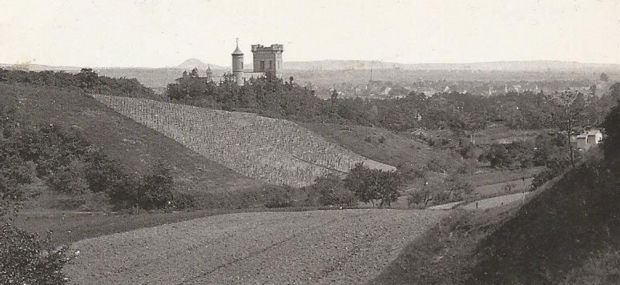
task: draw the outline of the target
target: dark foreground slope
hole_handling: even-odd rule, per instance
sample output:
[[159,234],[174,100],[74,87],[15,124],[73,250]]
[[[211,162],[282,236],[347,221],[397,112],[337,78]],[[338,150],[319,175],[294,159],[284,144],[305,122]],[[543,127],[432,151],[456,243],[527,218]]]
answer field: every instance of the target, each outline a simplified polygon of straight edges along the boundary
[[[607,251],[615,251],[620,249],[620,172],[618,167],[607,168],[596,159],[592,160],[567,173],[555,186],[542,193],[521,208],[516,215],[478,245],[477,254],[481,262],[473,269],[472,274],[465,284],[562,284],[568,273],[581,267],[585,261]],[[609,277],[601,276],[604,280]]]
[[616,164],[591,156],[588,161],[565,175],[548,183],[524,206],[510,205],[488,211],[471,211],[459,210],[405,248],[398,258],[376,279],[368,284],[465,284],[469,285],[522,284],[620,284],[620,175],[620,167]]
[[[153,130],[119,114],[88,96],[77,90],[63,89],[52,87],[38,87],[30,85],[12,84],[0,84],[0,102],[17,104],[19,114],[26,120],[38,124],[55,124],[63,127],[79,129],[90,142],[102,148],[107,155],[118,162],[126,171],[144,174],[149,172],[153,164],[162,161],[171,166],[177,190],[193,195],[201,202],[203,207],[220,207],[235,206],[236,201],[225,198],[236,192],[251,192],[266,185],[262,182],[244,177],[221,165],[211,161]],[[217,199],[212,195],[218,195]]]
[[569,171],[550,189],[541,193],[519,211],[516,216],[505,223],[496,231],[478,245],[477,255],[481,262],[471,271],[471,275],[465,284],[620,284],[620,210],[620,103],[610,111],[602,125],[606,132],[606,137],[600,149],[590,150],[584,163]]

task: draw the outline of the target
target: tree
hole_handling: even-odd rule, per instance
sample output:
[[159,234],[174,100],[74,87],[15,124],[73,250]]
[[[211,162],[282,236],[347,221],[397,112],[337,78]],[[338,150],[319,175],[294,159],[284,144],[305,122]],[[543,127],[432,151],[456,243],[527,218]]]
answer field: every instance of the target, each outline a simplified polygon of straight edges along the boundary
[[612,109],[606,117],[602,125],[605,131],[605,138],[603,141],[603,149],[606,157],[611,158],[613,153],[617,153],[620,148],[620,100]]
[[344,182],[341,178],[334,174],[331,173],[325,176],[317,178],[311,188],[311,190],[319,194],[318,203],[323,206],[353,206],[357,201],[355,195],[345,187]]
[[188,75],[192,78],[197,78],[201,77],[199,75],[198,69],[196,67],[192,69],[190,74]]
[[90,68],[82,68],[81,70],[76,76],[80,82],[82,88],[91,89],[96,85],[98,80],[98,76],[96,72],[95,72]]
[[337,109],[337,105],[338,93],[336,89],[334,89],[331,95],[330,106],[329,117],[333,116],[338,112]]
[[610,95],[612,99],[616,100],[620,100],[620,82],[615,82],[610,88]]
[[168,204],[172,202],[173,198],[172,190],[173,186],[173,178],[168,167],[163,164],[163,162],[159,162],[153,166],[152,174],[144,177],[143,181],[141,195],[138,200],[141,207],[145,209],[160,209],[165,208]]
[[49,239],[41,239],[34,235],[19,229],[9,223],[0,223],[0,281],[4,284],[39,284],[54,285],[67,284],[68,280],[62,272],[62,269],[68,261],[65,247],[56,250],[52,249]]
[[345,179],[345,187],[354,193],[359,200],[365,203],[371,203],[375,207],[377,201],[381,202],[379,204],[380,207],[391,206],[391,203],[396,201],[400,193],[398,190],[401,180],[399,174],[393,171],[387,171],[376,169],[370,169],[365,167],[362,163],[358,163],[350,171]]
[[604,72],[600,74],[600,81],[607,82],[608,82],[609,78],[607,74]]
[[574,169],[575,165],[575,158],[573,145],[571,142],[571,137],[577,134],[577,131],[582,125],[584,117],[584,110],[586,106],[586,102],[583,94],[579,92],[569,90],[557,93],[551,99],[555,107],[553,114],[554,119],[554,123],[566,136],[565,138],[569,152],[571,165]]

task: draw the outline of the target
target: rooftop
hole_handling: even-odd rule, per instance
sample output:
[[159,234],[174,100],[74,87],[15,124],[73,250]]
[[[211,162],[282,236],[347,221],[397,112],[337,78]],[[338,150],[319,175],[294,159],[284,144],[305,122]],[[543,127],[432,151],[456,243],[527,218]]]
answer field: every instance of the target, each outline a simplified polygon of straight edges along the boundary
[[251,46],[252,50],[252,52],[261,51],[283,51],[283,45],[281,44],[272,44],[272,45],[268,47],[262,46],[264,45],[256,44],[258,45],[253,45]]

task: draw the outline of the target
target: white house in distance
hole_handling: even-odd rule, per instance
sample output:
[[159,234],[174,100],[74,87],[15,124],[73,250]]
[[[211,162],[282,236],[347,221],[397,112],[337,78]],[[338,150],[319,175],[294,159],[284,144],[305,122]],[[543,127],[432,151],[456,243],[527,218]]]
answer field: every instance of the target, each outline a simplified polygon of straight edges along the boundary
[[575,139],[577,144],[577,148],[582,151],[586,151],[593,146],[599,144],[602,139],[603,139],[603,135],[601,131],[597,129],[592,129],[590,130],[585,132],[579,135],[577,135]]

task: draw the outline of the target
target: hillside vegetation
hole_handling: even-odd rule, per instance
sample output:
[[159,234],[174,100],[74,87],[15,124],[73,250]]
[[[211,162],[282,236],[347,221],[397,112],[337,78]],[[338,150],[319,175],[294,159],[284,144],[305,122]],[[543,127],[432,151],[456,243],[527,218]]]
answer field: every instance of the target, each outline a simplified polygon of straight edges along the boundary
[[591,151],[584,162],[568,172],[551,188],[541,193],[520,209],[516,215],[478,245],[477,254],[480,261],[465,284],[620,284],[620,275],[616,266],[620,261],[618,253],[620,249],[620,217],[620,153],[618,149],[620,140],[620,105],[616,105],[607,116],[602,125],[607,132],[602,148]]
[[589,284],[620,284],[620,272],[617,267],[620,262],[620,202],[620,106],[616,105],[606,117],[601,127],[605,129],[606,136],[601,147],[592,149],[584,154],[584,159],[573,168],[569,165],[560,175],[540,187],[523,207],[504,208],[488,211],[460,211],[404,250],[401,255],[373,284],[470,284],[474,285],[515,284],[559,284],[566,285]]
[[[205,207],[224,206],[234,203],[229,197],[231,192],[260,189],[267,185],[263,182],[245,177],[188,149],[182,145],[114,111],[78,90],[72,90],[48,86],[44,88],[30,85],[0,83],[0,103],[15,106],[19,117],[36,125],[53,125],[75,130],[80,132],[86,140],[101,148],[102,152],[120,165],[124,172],[146,176],[158,161],[164,161],[171,169],[175,184],[175,189],[180,192],[202,197],[201,201]],[[215,193],[220,193],[218,199],[215,199]]]
[[367,167],[395,171],[394,167],[367,159],[337,145],[330,143],[306,129],[290,121],[263,117],[254,114],[222,111],[142,99],[97,95],[92,96],[122,114],[159,132],[177,141],[200,154],[246,176],[274,183],[295,186],[308,186],[317,178],[332,173],[340,175],[348,171],[361,161]]
[[395,166],[402,170],[421,168],[433,157],[441,154],[434,150],[425,143],[412,139],[406,137],[385,129],[351,125],[343,125],[323,123],[306,123],[301,125],[309,129],[330,141],[371,159],[384,163]]

